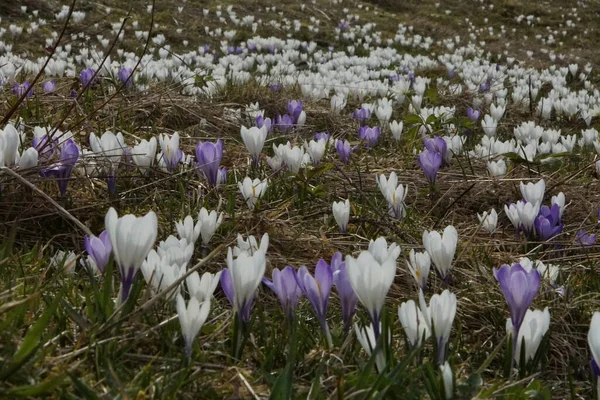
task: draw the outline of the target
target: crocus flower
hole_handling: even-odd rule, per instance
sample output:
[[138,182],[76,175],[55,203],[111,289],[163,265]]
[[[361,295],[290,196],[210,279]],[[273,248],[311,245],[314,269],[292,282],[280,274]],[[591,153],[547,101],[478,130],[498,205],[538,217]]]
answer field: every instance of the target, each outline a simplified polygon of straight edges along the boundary
[[11,167],[17,160],[19,155],[18,151],[21,139],[19,133],[13,126],[9,124],[4,129],[0,129],[0,166],[6,166]]
[[372,148],[377,144],[380,134],[380,128],[376,127],[372,128],[367,126],[361,126],[358,133],[360,140],[366,142],[368,148]]
[[136,145],[132,148],[131,152],[131,156],[133,161],[141,170],[142,174],[147,175],[149,170],[153,163],[156,155],[157,147],[157,141],[155,137],[153,137],[148,140],[143,139]]
[[246,202],[250,210],[253,210],[258,199],[263,196],[268,187],[268,180],[266,179],[262,181],[258,178],[253,180],[246,176],[242,182],[238,182],[238,186],[240,191]]
[[285,115],[279,115],[275,117],[274,123],[280,131],[285,132],[292,128],[294,125],[294,119],[287,114],[283,114]]
[[481,115],[481,111],[473,109],[474,108],[469,107],[467,110],[467,117],[475,123],[479,119]]
[[292,100],[287,102],[287,110],[289,115],[292,119],[293,120],[293,124],[297,124],[298,119],[303,111],[303,104],[301,100]]
[[595,244],[596,238],[596,234],[590,234],[584,229],[582,229],[577,232],[576,236],[577,242],[583,246],[591,246]]
[[223,152],[223,143],[221,139],[218,139],[216,144],[209,142],[198,142],[195,150],[197,162],[197,168],[202,171],[210,186],[217,186],[218,182],[218,172]]
[[534,222],[535,231],[540,239],[544,241],[548,240],[555,236],[562,231],[563,226],[560,222],[559,212],[559,206],[555,204],[550,208],[546,206],[542,206],[539,213]]
[[261,128],[255,127],[247,128],[241,125],[240,132],[241,136],[246,148],[250,154],[253,160],[254,165],[258,166],[260,154],[264,146],[265,141],[268,134],[268,128],[264,124]]
[[520,190],[523,197],[526,201],[535,204],[541,205],[545,192],[545,183],[544,179],[542,179],[535,184],[530,182],[525,185],[523,182],[520,182]]
[[156,239],[158,226],[156,214],[152,211],[148,212],[144,217],[136,217],[130,214],[125,215],[119,218],[115,209],[111,207],[105,217],[105,225],[112,248],[115,261],[119,267],[122,280],[120,294],[120,302],[124,302],[128,298],[135,276],[140,268],[146,257],[154,245]]
[[102,134],[100,138],[92,132],[89,137],[90,146],[95,153],[102,155],[108,164],[107,173],[107,182],[110,194],[116,192],[116,180],[117,172],[125,147],[123,135],[120,133],[115,134],[109,131],[107,131]]
[[59,162],[55,163],[51,167],[43,169],[40,172],[43,177],[55,177],[62,197],[66,194],[68,183],[74,167],[79,157],[79,149],[72,139],[68,139],[61,145],[60,158]]
[[[381,323],[376,331],[372,324],[368,326],[360,327],[355,322],[354,326],[356,335],[358,340],[368,356],[371,356],[376,347],[377,342],[377,338],[374,332],[379,332],[381,329]],[[386,360],[384,355],[382,351],[378,351],[375,361],[377,369],[380,373],[385,369],[386,365]]]
[[350,282],[345,262],[343,262],[343,257],[340,252],[336,252],[331,260],[331,267],[333,274],[333,279],[338,295],[340,299],[342,316],[344,324],[344,328],[345,332],[348,332],[351,326],[352,318],[355,312],[358,299],[354,291]]
[[108,236],[108,232],[105,230],[98,237],[94,236],[84,236],[84,246],[86,251],[95,265],[97,269],[103,272],[109,261],[112,250],[112,247]]
[[[594,374],[596,378],[600,375],[600,368],[598,368],[598,363],[600,363],[600,312],[596,311],[594,313],[590,323],[590,327],[587,338],[589,347],[592,354],[592,365]],[[598,383],[598,389],[600,392],[600,383]]]
[[322,132],[320,133],[315,133],[314,138],[314,140],[318,141],[321,140],[328,141],[331,135],[329,132]]
[[433,263],[438,273],[442,279],[446,279],[450,271],[458,242],[458,235],[456,229],[451,224],[444,229],[443,235],[441,235],[436,231],[424,231],[422,238],[423,244]]
[[354,291],[360,301],[367,310],[374,327],[376,328],[376,337],[378,338],[380,333],[378,329],[380,318],[386,295],[390,288],[394,280],[396,271],[396,260],[400,252],[399,250],[390,252],[387,258],[381,262],[376,259],[370,251],[362,251],[356,259],[348,255],[345,260],[348,273],[349,280]]
[[170,138],[167,134],[159,134],[159,141],[162,152],[162,156],[161,157],[168,171],[172,172],[181,161],[183,157],[183,153],[179,146],[179,135],[176,131]]
[[519,337],[519,330],[524,319],[525,315],[535,296],[540,286],[541,280],[539,272],[530,266],[525,267],[518,263],[510,265],[504,264],[498,269],[494,268],[494,275],[498,282],[508,305],[512,324],[514,331],[513,337]]
[[273,127],[272,122],[270,118],[265,118],[261,115],[256,116],[256,127],[261,129],[264,125],[266,128],[268,133],[270,133],[271,132]]
[[425,150],[419,154],[417,160],[418,164],[431,184],[435,183],[436,176],[441,166],[443,159],[441,154],[433,151]]
[[422,291],[419,291],[419,296],[420,308],[430,332],[434,332],[436,336],[438,361],[441,365],[445,360],[445,351],[449,338],[451,329],[456,312],[457,304],[457,300],[455,294],[446,289],[440,294],[435,294],[431,297],[429,307],[427,307],[424,296]]
[[[47,133],[43,135],[34,137],[32,141],[32,147],[34,147],[38,153],[38,157],[41,162],[47,162],[52,159],[54,155],[58,150],[59,147],[57,141],[49,136]],[[17,149],[18,147],[18,135],[17,137]]]
[[253,304],[256,291],[264,274],[266,266],[266,253],[260,248],[252,254],[245,251],[240,252],[234,260],[231,246],[227,254],[227,267],[222,273],[220,278],[221,286],[241,322],[247,324],[250,320],[250,314]]
[[181,240],[185,238],[188,243],[195,243],[200,234],[200,224],[194,225],[192,216],[188,215],[182,220],[175,222],[176,230],[178,235]]
[[21,84],[15,83],[12,87],[12,91],[16,96],[20,98],[21,97],[26,93],[27,93],[26,97],[29,98],[33,97],[34,93],[34,89],[32,87],[30,90],[31,84],[27,81],[26,81]]
[[520,229],[524,231],[527,235],[531,236],[534,231],[535,220],[539,213],[540,207],[540,203],[534,203],[522,201],[516,202],[516,210],[520,224]]
[[350,204],[349,199],[344,200],[346,201],[333,202],[332,209],[333,216],[339,227],[342,233],[347,233],[347,227],[349,219],[350,209]]
[[51,93],[55,91],[56,89],[56,82],[53,78],[53,80],[47,81],[41,84],[45,93]]
[[447,143],[442,137],[436,136],[433,138],[428,138],[424,139],[424,145],[426,149],[432,152],[437,152],[443,157],[447,154]]
[[325,260],[321,259],[317,263],[315,270],[314,278],[309,272],[306,266],[301,266],[296,275],[296,280],[298,285],[313,307],[316,316],[326,337],[327,342],[330,348],[332,345],[332,341],[326,319],[327,309],[329,297],[333,283],[333,274],[330,266]]
[[82,70],[80,73],[80,81],[82,85],[86,90],[93,85],[92,79],[95,73],[95,70],[91,68],[87,68],[89,69]]
[[200,330],[207,320],[210,310],[210,300],[206,300],[200,303],[196,297],[191,297],[187,304],[181,294],[178,294],[176,300],[176,306],[181,328],[185,343],[185,353],[188,360],[191,358],[193,343]]
[[343,163],[348,164],[349,164],[350,160],[350,156],[353,151],[354,151],[356,147],[351,147],[350,143],[346,140],[342,141],[343,140],[337,140],[335,146],[338,153]]
[[411,249],[408,260],[406,260],[406,264],[409,271],[415,280],[416,284],[421,290],[425,291],[427,287],[427,281],[430,269],[431,261],[430,255],[427,251],[423,252],[415,252],[414,249]]
[[525,347],[525,362],[528,362],[534,358],[544,336],[549,328],[550,320],[550,316],[547,306],[543,311],[539,310],[527,310],[524,317],[523,322],[519,330],[518,339],[515,341],[514,336],[515,331],[510,317],[507,320],[506,326],[507,336],[512,337],[515,342],[515,350],[513,356],[514,361],[519,365],[521,357],[521,348],[524,343]]
[[38,151],[33,147],[31,147],[22,152],[18,162],[19,169],[27,169],[35,167],[38,165]]
[[132,69],[124,67],[119,70],[118,74],[118,78],[124,83],[127,88],[131,86],[133,84],[133,80],[131,77],[132,73]]
[[361,126],[366,123],[366,121],[370,118],[371,114],[371,111],[367,108],[361,108],[356,110],[351,114],[352,118],[356,120]]
[[442,374],[442,378],[444,389],[445,399],[452,399],[454,391],[454,386],[452,370],[447,360],[443,365],[440,366],[440,370]]
[[279,300],[283,310],[287,317],[291,320],[293,319],[297,304],[299,299],[302,294],[302,290],[298,285],[296,279],[296,272],[294,268],[290,266],[287,266],[281,270],[275,268],[272,272],[272,282],[263,276],[262,282],[276,294]]
[[410,344],[413,348],[417,348],[421,346],[423,340],[427,340],[431,335],[431,333],[425,319],[424,315],[413,300],[408,300],[400,305],[398,308],[398,314],[399,320],[405,332],[407,338]]
[[194,272],[186,278],[186,286],[191,297],[195,297],[200,302],[206,301],[211,299],[215,290],[219,283],[222,270],[214,274],[209,272],[204,272],[200,278],[199,272]]
[[202,238],[203,245],[207,246],[209,242],[214,235],[216,231],[221,224],[223,219],[223,213],[218,213],[213,210],[209,212],[204,206],[199,212],[197,225],[198,225],[200,230],[200,234]]
[[477,214],[479,221],[484,228],[492,235],[496,229],[498,219],[498,215],[495,209],[493,209],[489,212],[485,210],[482,215]]

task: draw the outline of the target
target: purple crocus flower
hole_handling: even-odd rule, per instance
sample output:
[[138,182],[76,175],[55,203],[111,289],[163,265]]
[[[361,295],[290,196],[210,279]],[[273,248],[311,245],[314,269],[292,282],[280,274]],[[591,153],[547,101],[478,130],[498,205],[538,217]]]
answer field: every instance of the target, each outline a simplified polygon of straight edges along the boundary
[[584,229],[582,229],[577,232],[576,236],[576,240],[583,246],[591,246],[595,244],[596,238],[596,234],[590,234]]
[[48,168],[40,170],[40,172],[43,177],[55,177],[62,197],[65,196],[67,189],[68,182],[75,164],[79,157],[79,150],[72,139],[67,139],[61,146],[60,158],[59,162]]
[[340,299],[342,315],[344,325],[344,329],[346,333],[351,329],[353,316],[355,312],[358,299],[350,283],[345,262],[343,262],[343,257],[340,252],[336,252],[331,260],[331,267],[333,274],[333,279],[338,295]]
[[280,130],[285,132],[293,128],[294,122],[293,118],[288,115],[289,114],[285,114],[283,115],[279,115],[275,117],[275,124],[278,128]]
[[47,81],[43,83],[42,82],[42,87],[45,93],[51,93],[55,91],[56,89],[56,82],[53,78],[53,80]]
[[58,146],[55,139],[51,139],[47,134],[39,137],[34,137],[32,143],[32,147],[34,147],[38,153],[39,161],[44,162],[48,162],[54,155],[58,149]]
[[431,151],[429,150],[425,150],[418,155],[417,162],[419,166],[420,166],[430,183],[433,184],[435,183],[436,176],[441,166],[443,158],[438,152]]
[[91,68],[87,68],[89,69],[85,69],[80,72],[80,81],[83,87],[87,89],[93,85],[93,81],[92,80],[94,76],[95,72],[95,70]]
[[447,145],[446,141],[442,138],[438,136],[433,137],[435,138],[425,138],[424,141],[424,145],[426,149],[432,152],[436,152],[438,153],[443,157],[444,157],[447,151]]
[[538,215],[534,221],[535,230],[539,238],[544,241],[548,240],[555,236],[562,231],[563,226],[560,222],[560,206],[557,204],[553,204],[552,207],[542,206]]
[[133,80],[134,79],[130,78],[132,74],[132,70],[133,69],[124,67],[119,70],[118,74],[118,78],[124,83],[127,88],[131,86],[133,84]]
[[296,272],[294,268],[290,266],[287,266],[281,270],[275,268],[272,272],[272,282],[266,278],[262,278],[262,282],[274,292],[277,296],[286,315],[290,321],[293,320],[294,315],[297,304],[302,292],[296,280]]
[[366,142],[368,148],[372,148],[377,144],[380,134],[380,128],[376,127],[372,128],[368,126],[363,126],[359,128],[359,136],[361,140]]
[[486,82],[481,83],[479,87],[479,92],[484,93],[488,92],[490,89],[490,85],[489,81],[484,81]]
[[225,167],[223,167],[219,169],[217,173],[217,185],[224,184],[227,182],[227,168]]
[[269,87],[272,91],[277,92],[281,90],[282,89],[282,85],[281,84],[276,82],[269,85]]
[[341,30],[348,30],[349,28],[349,24],[345,22],[341,21],[340,21],[338,25],[338,28]]
[[198,142],[195,150],[197,162],[197,169],[198,171],[202,170],[209,184],[214,187],[218,184],[218,176],[219,168],[223,153],[223,143],[221,139],[218,139],[216,143],[206,142]]
[[361,108],[356,110],[350,115],[360,126],[364,125],[371,115],[371,111],[369,109],[365,108]]
[[315,133],[314,138],[314,140],[318,141],[319,140],[325,140],[325,141],[329,140],[329,139],[331,135],[329,132],[323,132],[319,133]]
[[34,91],[32,87],[30,90],[31,84],[27,81],[26,81],[21,84],[15,83],[12,87],[12,91],[16,96],[20,98],[21,97],[26,93],[27,93],[26,98],[30,98],[34,96]]
[[[510,265],[504,264],[499,269],[493,268],[494,275],[498,282],[508,305],[514,331],[513,338],[519,338],[519,331],[525,315],[537,293],[539,289],[541,280],[538,270],[530,267],[527,269],[517,263]],[[516,339],[514,344],[516,345]]]
[[299,117],[303,110],[303,104],[301,100],[292,100],[287,102],[287,110],[289,115],[292,119],[294,124],[298,123],[297,122]]
[[481,115],[481,111],[473,109],[474,108],[469,107],[467,110],[467,117],[475,123],[479,119]]
[[350,160],[350,156],[353,151],[354,151],[356,147],[351,147],[350,143],[346,140],[342,141],[343,140],[338,140],[335,146],[338,153],[343,163],[348,164],[349,164]]
[[331,347],[331,337],[327,323],[326,318],[328,301],[333,282],[333,276],[332,271],[328,263],[324,260],[320,259],[317,264],[315,269],[314,278],[309,272],[306,266],[302,266],[298,271],[296,275],[296,280],[298,285],[313,307],[316,316],[326,337],[329,346]]
[[250,42],[248,43],[247,44],[247,48],[249,52],[251,52],[256,51],[257,47],[255,43],[251,42]]
[[256,116],[256,126],[259,128],[263,128],[261,127],[266,126],[269,133],[273,130],[273,126],[272,122],[270,118],[265,118],[261,115]]
[[103,272],[109,261],[112,250],[112,246],[110,240],[108,236],[108,232],[105,230],[98,237],[94,236],[84,236],[84,246],[86,251],[94,262],[99,270]]
[[600,368],[597,363],[593,356],[590,362],[590,366],[593,374],[595,378],[598,378],[600,375]]
[[400,80],[400,76],[397,74],[393,74],[389,76],[390,81],[392,82],[396,82]]

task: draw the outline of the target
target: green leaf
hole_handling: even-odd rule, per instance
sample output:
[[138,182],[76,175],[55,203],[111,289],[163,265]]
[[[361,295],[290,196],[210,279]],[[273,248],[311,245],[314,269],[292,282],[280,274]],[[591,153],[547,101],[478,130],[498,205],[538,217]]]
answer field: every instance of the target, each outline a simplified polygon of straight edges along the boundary
[[295,369],[296,349],[297,346],[296,341],[296,322],[294,322],[292,328],[292,332],[291,336],[287,363],[282,372],[276,380],[270,395],[269,399],[292,399],[292,392],[293,374]]
[[83,398],[90,400],[100,399],[99,398],[95,391],[86,384],[80,380],[72,374],[68,372],[67,374],[73,383],[75,392]]
[[44,332],[57,308],[59,302],[62,297],[62,293],[59,293],[51,304],[37,320],[34,325],[30,327],[20,347],[15,354],[9,364],[8,368],[0,373],[0,379],[5,379],[21,368],[26,361],[30,359],[41,345],[41,339]]

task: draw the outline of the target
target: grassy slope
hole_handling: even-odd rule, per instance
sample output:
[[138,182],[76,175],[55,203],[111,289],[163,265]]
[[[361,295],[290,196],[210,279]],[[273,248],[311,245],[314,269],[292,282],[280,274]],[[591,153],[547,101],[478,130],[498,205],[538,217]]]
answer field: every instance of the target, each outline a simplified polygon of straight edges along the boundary
[[[453,290],[458,296],[459,308],[452,335],[451,356],[461,378],[479,368],[502,340],[506,306],[490,270],[529,251],[548,262],[559,264],[568,296],[559,298],[546,286],[537,297],[535,307],[551,307],[551,350],[540,377],[559,399],[566,396],[571,378],[574,392],[589,396],[586,337],[591,311],[598,309],[597,249],[572,248],[575,232],[582,227],[594,230],[599,199],[597,182],[590,172],[591,153],[552,165],[515,167],[506,179],[490,182],[483,164],[456,158],[451,169],[441,172],[437,193],[430,195],[412,156],[413,147],[420,148],[420,142],[408,136],[398,145],[389,138],[373,152],[358,151],[350,168],[338,165],[335,155],[327,159],[336,166],[305,183],[285,178],[273,178],[270,193],[256,213],[245,212],[234,180],[247,174],[246,153],[239,139],[239,124],[223,121],[222,109],[259,101],[270,116],[283,111],[286,100],[299,97],[296,91],[276,93],[250,86],[232,89],[210,103],[182,98],[171,88],[155,88],[151,95],[119,95],[110,105],[92,116],[90,106],[77,107],[62,128],[83,117],[86,123],[72,127],[84,139],[87,132],[113,129],[139,136],[180,130],[186,154],[199,139],[225,138],[226,148],[224,163],[230,170],[230,184],[218,193],[204,191],[198,201],[198,182],[192,171],[175,177],[159,174],[147,180],[126,172],[119,178],[117,199],[108,197],[104,183],[80,178],[74,182],[64,206],[95,232],[100,232],[108,204],[138,215],[152,209],[159,213],[161,240],[172,232],[174,221],[203,207],[231,209],[237,203],[213,241],[213,245],[232,243],[237,233],[270,234],[269,267],[313,265],[319,257],[329,258],[337,249],[346,254],[365,248],[368,239],[383,235],[407,248],[419,247],[422,230],[454,224],[459,231],[460,244],[455,263]],[[218,398],[268,394],[285,363],[287,333],[281,330],[282,318],[275,298],[263,289],[256,307],[253,334],[242,361],[236,364],[229,358],[231,321],[228,303],[220,293],[198,343],[192,365],[181,364],[182,344],[171,304],[156,305],[149,312],[115,325],[108,322],[101,292],[83,271],[72,277],[57,273],[46,261],[56,248],[82,249],[82,235],[44,199],[8,180],[3,187],[1,216],[6,236],[12,231],[16,235],[11,254],[0,260],[0,361],[10,360],[28,330],[56,298],[60,299],[39,342],[44,345],[7,380],[7,389],[23,395],[48,392],[59,398],[75,391],[83,397],[88,389],[107,397],[198,398]],[[364,22],[373,19],[387,38],[401,21],[414,26],[417,33],[440,39],[456,34],[466,37],[465,15],[480,28],[486,16],[497,31],[501,24],[518,32],[510,35],[510,52],[526,60],[525,50],[541,47],[533,37],[548,25],[558,28],[558,15],[567,11],[567,1],[529,6],[509,1],[495,2],[493,13],[456,1],[437,8],[432,1],[385,5],[373,13],[374,5],[343,3]],[[475,214],[519,198],[518,179],[545,176],[549,195],[563,190],[571,203],[565,215],[565,232],[558,240],[566,246],[559,253],[546,246],[516,241],[508,221],[502,216],[499,230],[492,238],[478,229]],[[313,386],[326,397],[335,393],[341,382],[353,382],[366,358],[353,338],[346,339],[340,330],[338,300],[332,300],[330,313],[336,351],[326,352],[307,303],[299,309],[301,358],[293,376],[297,398],[305,398]],[[189,0],[184,13],[178,14],[172,2],[157,2],[155,20],[176,51],[183,50],[180,41],[187,38],[193,46],[217,41],[203,36],[203,25],[216,26],[216,20],[201,18],[201,8],[214,9],[216,4]],[[85,24],[70,29],[109,36],[110,24],[131,7],[141,27],[149,24],[144,1],[117,2],[105,1],[80,3],[88,13]],[[386,217],[384,203],[372,175],[395,170],[409,187],[407,219],[399,223]],[[342,14],[341,7],[322,1],[301,11],[295,1],[277,3],[288,19],[316,17],[324,28],[316,35],[303,29],[301,37],[327,43]],[[558,52],[565,53],[572,60],[597,62],[597,53],[590,50],[592,32],[598,32],[591,2],[575,30],[580,38],[567,37]],[[310,137],[314,132],[331,131],[336,137],[353,136],[355,128],[347,119],[329,116],[327,102],[307,105],[310,126],[297,133],[298,139]],[[29,125],[56,122],[68,99],[57,96],[30,103],[20,111]],[[331,201],[349,197],[354,204],[349,235],[339,235],[330,215]],[[416,298],[413,285],[400,260],[398,276],[389,297],[390,311],[407,298]],[[486,388],[503,387],[501,356],[496,356],[482,374]],[[276,13],[259,11],[267,2],[246,0],[235,5],[241,16],[245,9],[265,19],[279,18]],[[14,48],[40,55],[43,42],[35,38],[19,38]],[[509,108],[503,134],[520,121],[533,119],[526,111]],[[541,26],[526,28],[513,22],[518,14],[541,16]],[[468,104],[465,99],[439,99],[438,104],[457,105],[457,114],[463,114]],[[396,321],[393,344],[399,357],[405,353],[400,329]],[[4,22],[23,20],[17,9],[1,10]],[[224,252],[209,263],[206,269],[214,272],[224,267]],[[485,39],[492,52],[503,50],[505,39]],[[130,27],[124,48],[140,50]],[[52,198],[58,198],[53,182],[39,184]],[[550,63],[538,53],[529,63],[537,67]],[[440,291],[445,285],[433,276],[431,293]],[[394,111],[394,119],[403,119],[408,112],[405,107]],[[562,130],[577,132],[582,127],[570,122]],[[59,82],[62,94],[67,93],[72,81]],[[103,5],[112,6],[111,17],[104,17]],[[265,29],[257,33],[280,35],[276,30]],[[149,297],[142,289],[138,305]],[[175,33],[174,25],[184,26],[182,34]],[[31,2],[30,8],[45,9]],[[288,139],[274,138],[276,144]]]

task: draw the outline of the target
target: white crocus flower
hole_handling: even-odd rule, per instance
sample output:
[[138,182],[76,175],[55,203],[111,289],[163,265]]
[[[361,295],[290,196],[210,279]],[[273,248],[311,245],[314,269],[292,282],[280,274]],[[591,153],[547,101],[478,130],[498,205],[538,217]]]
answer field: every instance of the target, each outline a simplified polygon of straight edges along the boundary
[[443,235],[441,235],[436,231],[424,231],[422,239],[423,240],[423,244],[442,279],[446,278],[451,268],[458,241],[458,235],[456,229],[451,225],[444,229]]
[[240,191],[250,210],[253,210],[258,199],[261,198],[268,187],[268,180],[266,179],[262,181],[259,179],[255,179],[253,180],[247,176],[242,182],[238,182],[238,186]]
[[[550,322],[550,316],[547,306],[543,311],[539,310],[532,310],[528,309],[525,315],[518,334],[518,338],[513,356],[515,361],[519,366],[521,355],[521,348],[524,342],[525,348],[525,361],[527,362],[533,359],[540,345],[542,340],[549,328]],[[508,318],[506,324],[507,335],[511,336],[514,334],[514,330],[511,318]]]
[[346,201],[333,202],[332,208],[332,212],[335,220],[339,227],[342,233],[346,233],[349,220],[350,210],[350,203],[349,199],[344,200]]
[[426,340],[432,335],[421,311],[413,300],[408,300],[400,305],[398,308],[398,316],[401,324],[404,330],[410,345],[414,348],[420,347],[424,340]]
[[191,357],[193,343],[200,330],[207,320],[210,310],[210,300],[206,300],[201,303],[194,297],[191,298],[186,305],[185,301],[181,294],[177,294],[176,306],[181,328],[185,343],[185,350],[186,356],[189,360]]
[[119,218],[115,209],[111,207],[105,217],[105,226],[110,240],[115,261],[119,268],[122,279],[120,301],[124,301],[128,298],[130,289],[136,274],[153,246],[157,235],[157,219],[156,214],[152,211],[148,212],[144,217],[139,217],[129,214]]
[[425,290],[427,285],[427,281],[430,270],[431,260],[430,256],[428,252],[416,252],[412,248],[409,254],[409,259],[405,261],[408,268],[415,281],[420,289]]
[[446,289],[441,294],[435,294],[431,297],[429,307],[427,307],[423,293],[423,291],[419,291],[419,296],[420,308],[430,332],[435,332],[438,352],[438,363],[443,363],[445,359],[445,349],[449,339],[451,329],[456,312],[457,306],[457,300],[455,294]]
[[265,141],[268,134],[267,126],[265,124],[260,128],[256,127],[246,128],[245,126],[241,126],[240,131],[242,139],[246,148],[252,157],[254,164],[258,165],[260,154],[264,146]]
[[523,182],[520,182],[520,190],[523,197],[527,202],[535,204],[541,205],[545,192],[545,183],[544,179],[542,179],[535,184],[530,182],[525,185]]
[[142,172],[142,174],[147,175],[149,171],[149,169],[153,164],[154,160],[156,156],[157,146],[157,141],[155,137],[153,137],[149,140],[142,139],[137,145],[133,146],[132,151],[132,157],[133,161],[138,167]]
[[204,245],[207,246],[210,240],[214,235],[216,231],[221,224],[223,219],[223,213],[218,213],[213,210],[209,212],[204,206],[200,211],[198,217],[198,224],[200,228],[200,232],[202,239]]
[[498,219],[498,215],[495,209],[492,209],[490,212],[484,211],[482,215],[477,214],[479,220],[482,226],[491,234],[496,230]]

